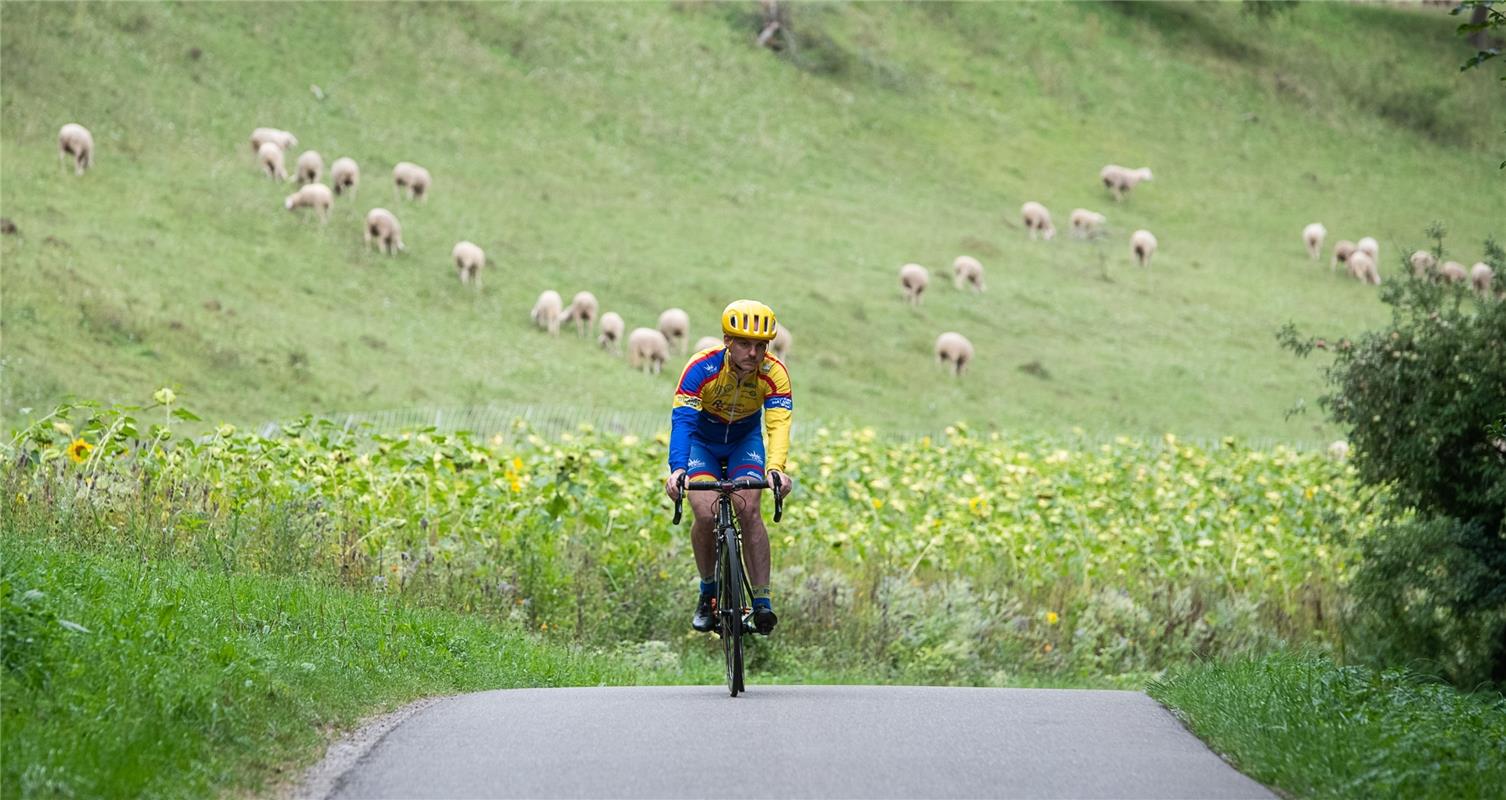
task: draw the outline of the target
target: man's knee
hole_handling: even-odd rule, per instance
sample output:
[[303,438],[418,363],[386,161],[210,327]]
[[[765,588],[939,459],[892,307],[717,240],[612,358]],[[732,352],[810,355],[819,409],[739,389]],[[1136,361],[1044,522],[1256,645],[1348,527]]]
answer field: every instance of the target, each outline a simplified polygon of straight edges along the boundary
[[738,511],[741,527],[745,530],[762,525],[761,506],[760,502],[761,492],[742,492],[742,498],[744,502],[740,504]]

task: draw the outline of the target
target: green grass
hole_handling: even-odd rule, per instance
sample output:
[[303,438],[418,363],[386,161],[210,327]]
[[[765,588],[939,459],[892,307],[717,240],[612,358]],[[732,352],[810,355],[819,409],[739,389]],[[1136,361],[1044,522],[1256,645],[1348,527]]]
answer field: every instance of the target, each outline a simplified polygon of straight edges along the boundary
[[1189,666],[1150,686],[1150,695],[1172,708],[1190,728],[1244,772],[1297,798],[1500,798],[1506,791],[1506,698],[1495,692],[1466,693],[1395,670],[1380,672],[1360,667],[1340,667],[1323,657],[1278,654],[1262,658]]
[[[1431,219],[1446,222],[1459,260],[1472,264],[1506,200],[1496,163],[1506,112],[1494,74],[1456,69],[1469,52],[1442,11],[1309,3],[1264,25],[1230,5],[812,4],[794,8],[803,46],[792,61],[752,47],[751,5],[6,4],[0,9],[0,211],[21,229],[3,240],[1,420],[10,423],[67,395],[126,401],[169,383],[209,417],[243,423],[312,412],[510,401],[663,412],[672,376],[644,377],[570,336],[552,342],[528,329],[527,312],[540,289],[589,289],[636,327],[670,304],[686,307],[700,336],[729,298],[756,294],[774,305],[796,336],[793,364],[799,416],[915,430],[962,418],[1004,429],[1265,436],[1309,440],[1334,433],[1312,414],[1286,421],[1282,411],[1318,389],[1314,368],[1278,351],[1272,333],[1283,322],[1340,334],[1373,325],[1384,313],[1373,292],[1309,263],[1298,241],[1302,225],[1320,218],[1336,238],[1378,237],[1388,275]],[[257,176],[245,139],[256,125],[286,127],[327,158],[355,156],[367,181],[356,203],[340,202],[327,229],[292,217],[279,206],[286,189]],[[409,250],[392,261],[362,250],[358,219],[372,205],[394,206],[389,171],[398,159],[427,164],[436,180],[428,205],[397,204]],[[1112,235],[1101,244],[1025,242],[1015,214],[1030,198],[1047,203],[1062,226],[1075,205],[1106,211]],[[932,340],[949,327],[970,335],[980,356],[964,382],[941,381],[929,361]],[[93,128],[98,166],[81,180],[59,171],[55,132],[67,120]],[[477,297],[456,282],[447,254],[461,237],[481,243],[495,260]],[[1153,167],[1157,178],[1114,206],[1095,181],[1108,161]],[[984,260],[990,289],[982,298],[954,292],[944,278],[952,258],[966,251]],[[907,260],[933,268],[933,293],[919,311],[900,304],[895,272]],[[1141,225],[1156,231],[1162,247],[1149,274],[1131,269],[1125,241]],[[1037,361],[1049,378],[1018,369]]]
[[621,660],[575,653],[564,645],[532,639],[516,628],[298,579],[196,570],[174,561],[153,561],[66,548],[7,525],[0,535],[0,610],[3,614],[3,766],[0,793],[8,797],[196,797],[261,790],[292,777],[319,755],[327,738],[361,718],[427,695],[510,687],[633,683],[644,676]]

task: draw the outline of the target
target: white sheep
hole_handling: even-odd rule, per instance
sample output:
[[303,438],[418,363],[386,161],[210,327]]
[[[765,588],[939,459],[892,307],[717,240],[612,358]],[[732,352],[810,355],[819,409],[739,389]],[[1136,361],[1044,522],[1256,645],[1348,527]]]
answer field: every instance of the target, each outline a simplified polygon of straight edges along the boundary
[[912,305],[920,305],[929,281],[929,272],[924,266],[912,263],[902,265],[899,272],[900,284],[905,299]]
[[354,197],[358,186],[360,177],[358,163],[348,157],[340,157],[330,167],[332,189],[337,196],[348,192]]
[[1330,266],[1332,272],[1338,265],[1342,264],[1348,267],[1348,260],[1357,247],[1353,242],[1346,240],[1341,240],[1336,242],[1334,248]]
[[628,339],[628,363],[631,368],[638,369],[648,373],[658,374],[669,357],[669,343],[663,333],[658,330],[640,327],[633,330]]
[[601,333],[597,343],[604,349],[608,349],[615,353],[620,351],[625,325],[623,318],[615,312],[609,311],[601,316]]
[[379,250],[389,255],[406,249],[401,236],[401,226],[397,218],[389,211],[383,208],[372,208],[365,217],[364,234],[365,241],[368,247],[375,241]]
[[1365,252],[1376,262],[1380,261],[1378,241],[1371,237],[1363,237],[1355,244],[1356,250]]
[[720,349],[725,345],[722,338],[710,336],[703,336],[697,340],[695,344],[691,347],[691,352],[701,352],[708,349]]
[[1338,461],[1342,461],[1348,458],[1350,447],[1347,441],[1343,440],[1337,440],[1329,444],[1327,451],[1328,458]]
[[1089,239],[1094,237],[1106,223],[1106,215],[1082,208],[1076,208],[1071,213],[1069,219],[1073,237],[1079,239]]
[[457,269],[459,279],[463,286],[473,284],[478,291],[481,287],[480,271],[486,262],[486,256],[483,249],[477,245],[467,240],[463,240],[455,245],[452,250],[452,259]]
[[258,152],[258,163],[272,181],[283,182],[289,179],[285,168],[283,148],[272,142],[264,142]]
[[985,291],[983,265],[975,258],[967,255],[957,256],[953,263],[954,277],[954,286],[959,289],[967,286],[980,293]]
[[1425,250],[1420,250],[1413,253],[1409,258],[1409,262],[1415,277],[1425,277],[1435,269],[1437,265],[1437,260],[1433,253]]
[[1146,167],[1131,169],[1113,164],[1104,166],[1100,173],[1100,178],[1104,186],[1109,189],[1115,201],[1121,201],[1126,193],[1143,181],[1151,181],[1153,177],[1150,168]]
[[319,182],[323,174],[324,164],[322,157],[317,151],[309,150],[299,155],[295,163],[295,179],[300,185]]
[[954,376],[960,376],[968,364],[974,359],[974,349],[972,343],[960,333],[948,331],[941,334],[935,342],[935,352],[938,363],[949,365],[953,372]]
[[1372,285],[1379,285],[1381,282],[1375,258],[1368,251],[1356,249],[1348,258],[1348,267],[1350,275],[1363,282]]
[[1130,245],[1133,256],[1141,267],[1148,267],[1151,259],[1158,246],[1157,238],[1147,230],[1142,229],[1134,231],[1130,239]]
[[1439,271],[1439,275],[1442,280],[1447,283],[1461,283],[1468,280],[1468,273],[1465,268],[1461,263],[1451,260],[1445,262]]
[[1036,239],[1038,234],[1044,239],[1049,240],[1053,238],[1056,232],[1049,212],[1041,203],[1030,201],[1023,204],[1021,211],[1022,218],[1032,240]]
[[285,151],[290,150],[298,144],[297,137],[288,131],[272,128],[261,127],[254,129],[250,137],[250,147],[252,152],[259,155],[262,145],[269,142],[275,144]]
[[1303,230],[1303,240],[1312,260],[1319,260],[1321,256],[1321,251],[1327,232],[1325,227],[1317,221],[1306,226]]
[[1483,295],[1489,295],[1495,271],[1485,262],[1478,262],[1470,269],[1470,280],[1474,289]]
[[285,209],[292,211],[301,208],[313,208],[322,223],[327,222],[333,202],[333,196],[329,187],[319,183],[311,183],[303,186],[293,193],[287,196],[284,203]]
[[427,197],[432,183],[429,171],[421,166],[408,162],[400,162],[394,167],[393,174],[395,188],[400,198],[405,195],[410,199],[422,200]]
[[575,321],[578,335],[587,336],[593,334],[599,311],[599,304],[594,294],[588,291],[581,291],[575,294],[563,317],[563,321]]
[[679,308],[670,308],[661,313],[658,319],[657,329],[668,342],[678,342],[680,352],[685,353],[689,343],[688,338],[690,326],[689,316],[685,311]]
[[561,319],[563,302],[559,293],[552,289],[541,292],[531,312],[531,319],[536,326],[547,331],[552,336],[558,336]]
[[88,129],[76,123],[69,123],[60,127],[58,140],[60,164],[66,169],[68,160],[72,160],[76,175],[81,175],[92,166],[94,147],[92,135]]
[[768,349],[778,360],[783,361],[787,359],[793,343],[793,337],[788,327],[782,323],[776,326],[775,336],[771,341]]

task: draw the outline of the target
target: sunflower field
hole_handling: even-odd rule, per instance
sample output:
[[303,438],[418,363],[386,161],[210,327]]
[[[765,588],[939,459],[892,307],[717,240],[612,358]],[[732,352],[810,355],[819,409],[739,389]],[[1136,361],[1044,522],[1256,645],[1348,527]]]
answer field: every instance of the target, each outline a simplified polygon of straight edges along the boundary
[[[1376,522],[1349,465],[1313,452],[1247,448],[1231,438],[1210,447],[1160,440],[1035,439],[976,433],[960,423],[934,439],[889,440],[870,430],[803,430],[794,443],[790,470],[797,483],[781,525],[771,525],[778,634],[753,652],[755,668],[800,670],[804,666],[861,671],[877,680],[1001,685],[1024,675],[1132,676],[1202,657],[1296,644],[1339,649],[1355,544]],[[266,437],[225,425],[210,429],[165,389],[143,408],[69,403],[17,433],[6,447],[0,514],[38,515],[57,538],[85,547],[126,548],[144,558],[184,560],[210,569],[308,575],[446,607],[508,618],[584,645],[670,661],[709,646],[687,628],[696,580],[686,526],[675,529],[662,487],[667,434],[644,439],[581,428],[546,440],[521,423],[490,439],[423,429],[392,435],[305,417]]]

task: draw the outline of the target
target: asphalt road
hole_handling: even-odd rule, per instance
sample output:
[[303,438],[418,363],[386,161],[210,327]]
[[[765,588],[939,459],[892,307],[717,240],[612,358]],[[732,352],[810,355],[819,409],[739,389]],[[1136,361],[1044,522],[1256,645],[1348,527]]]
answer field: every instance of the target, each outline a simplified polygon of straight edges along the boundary
[[492,797],[731,798],[754,797],[827,798],[1274,798],[1267,789],[1228,766],[1146,695],[1136,692],[1063,690],[826,686],[753,687],[734,700],[720,686],[506,690],[448,697],[412,715],[385,736],[336,782],[332,798],[471,798]]

